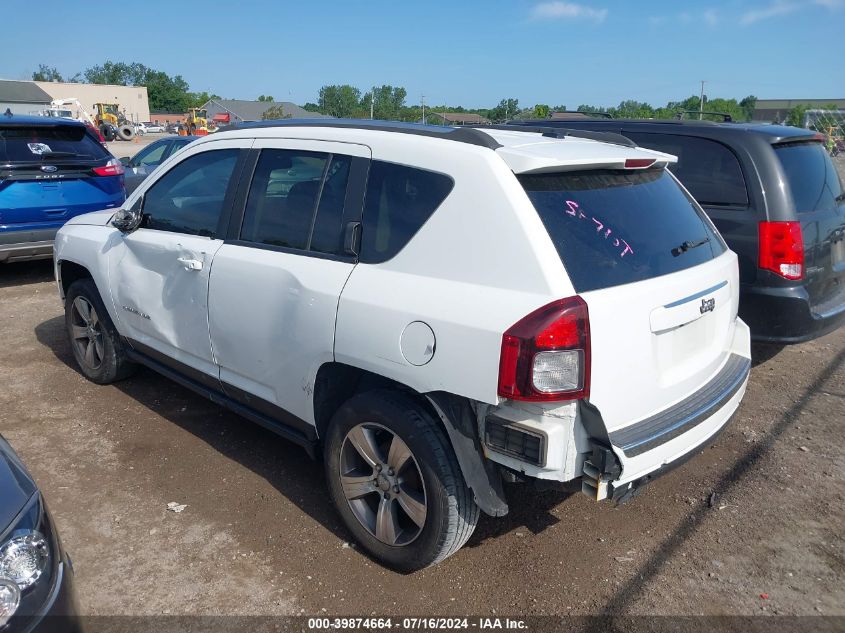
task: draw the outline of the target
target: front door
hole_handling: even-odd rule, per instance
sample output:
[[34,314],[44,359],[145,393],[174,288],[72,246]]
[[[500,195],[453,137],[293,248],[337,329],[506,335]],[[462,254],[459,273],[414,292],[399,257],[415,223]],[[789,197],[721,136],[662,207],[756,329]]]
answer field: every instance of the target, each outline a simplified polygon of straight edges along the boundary
[[228,141],[207,144],[185,156],[154,182],[145,186],[142,202],[143,222],[136,231],[121,236],[109,253],[110,290],[116,313],[122,324],[122,332],[131,340],[133,347],[168,365],[175,361],[183,370],[188,368],[216,378],[217,373],[209,340],[207,303],[209,275],[213,258],[221,246],[236,185],[236,172],[243,149],[236,145],[248,141]]

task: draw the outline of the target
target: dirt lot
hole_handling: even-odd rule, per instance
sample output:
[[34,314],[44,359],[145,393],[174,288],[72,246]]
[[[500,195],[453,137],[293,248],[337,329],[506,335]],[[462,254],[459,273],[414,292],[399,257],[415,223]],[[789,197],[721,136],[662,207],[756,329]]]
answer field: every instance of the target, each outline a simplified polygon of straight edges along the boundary
[[[0,399],[0,431],[20,453],[44,491],[75,564],[81,608],[85,614],[222,613],[249,614],[587,614],[603,612],[643,614],[845,614],[845,484],[845,329],[813,342],[784,349],[754,348],[757,359],[746,398],[730,427],[695,459],[649,486],[642,495],[622,507],[594,503],[582,495],[512,489],[512,511],[503,521],[484,518],[467,546],[443,565],[404,577],[379,567],[353,548],[325,493],[321,468],[298,448],[146,370],[122,384],[102,388],[84,380],[73,365],[49,262],[0,266]],[[180,515],[165,510],[171,500],[188,505]]]

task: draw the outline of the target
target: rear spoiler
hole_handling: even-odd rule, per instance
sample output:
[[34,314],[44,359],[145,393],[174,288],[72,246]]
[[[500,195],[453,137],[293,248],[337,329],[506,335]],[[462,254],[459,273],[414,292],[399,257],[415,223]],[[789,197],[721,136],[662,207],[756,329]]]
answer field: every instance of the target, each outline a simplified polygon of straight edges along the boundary
[[482,131],[486,129],[493,130],[539,133],[546,137],[562,139],[568,137],[581,138],[623,146],[630,147],[638,147],[632,140],[618,133],[581,130],[559,127],[554,127],[527,125],[485,125],[481,126],[473,126],[473,128]]

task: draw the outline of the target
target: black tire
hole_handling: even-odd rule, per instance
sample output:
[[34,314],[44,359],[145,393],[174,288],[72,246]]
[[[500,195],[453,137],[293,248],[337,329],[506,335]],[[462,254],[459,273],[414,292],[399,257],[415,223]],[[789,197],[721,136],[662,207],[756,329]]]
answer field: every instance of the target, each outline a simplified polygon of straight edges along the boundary
[[123,125],[119,126],[117,132],[118,136],[121,140],[128,141],[132,139],[136,135],[133,127],[127,124]]
[[111,127],[105,124],[100,124],[99,129],[100,133],[107,142],[110,142],[114,140],[114,135],[113,131]]
[[[121,380],[135,372],[137,366],[127,358],[123,343],[109,316],[94,282],[90,277],[74,281],[68,290],[65,301],[65,324],[74,357],[83,375],[94,383],[107,384]],[[83,307],[86,303],[88,307],[87,317]]]
[[[357,395],[344,403],[334,416],[327,433],[324,458],[327,482],[331,497],[345,524],[366,552],[382,564],[402,572],[411,572],[435,564],[456,552],[471,537],[478,520],[479,510],[465,482],[453,450],[441,426],[423,406],[410,396],[395,391],[376,390]],[[377,537],[353,511],[353,503],[364,502],[381,506],[382,498],[387,499],[391,489],[372,487],[374,491],[365,493],[353,502],[348,500],[341,483],[342,451],[356,449],[347,445],[347,434],[362,425],[375,429],[374,433],[400,438],[410,451],[415,469],[412,476],[422,482],[425,516],[422,527],[418,527],[407,520],[410,514],[404,514],[405,522],[416,535],[406,544],[390,545]],[[380,447],[381,460],[387,468],[388,444]],[[396,486],[395,506],[400,506],[400,488]],[[377,470],[373,467],[374,483],[379,481]],[[396,481],[405,478],[396,473]],[[366,470],[370,463],[362,462]],[[362,479],[371,476],[364,472]]]

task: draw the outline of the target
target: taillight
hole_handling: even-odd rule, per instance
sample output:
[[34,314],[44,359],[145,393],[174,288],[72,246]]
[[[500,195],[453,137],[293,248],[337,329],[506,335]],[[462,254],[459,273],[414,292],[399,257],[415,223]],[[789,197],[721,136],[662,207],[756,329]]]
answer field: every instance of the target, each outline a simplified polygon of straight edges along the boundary
[[759,268],[773,272],[782,277],[792,280],[799,280],[803,278],[804,270],[804,247],[800,223],[795,221],[785,221],[781,222],[759,222],[759,240],[758,263]]
[[116,176],[123,175],[125,171],[123,164],[117,158],[112,158],[104,166],[92,168],[93,173],[98,176]]
[[536,310],[515,324],[504,333],[502,340],[499,374],[498,396],[509,399],[533,401],[560,401],[589,397],[590,377],[590,346],[589,317],[586,303],[578,296],[553,302]]

